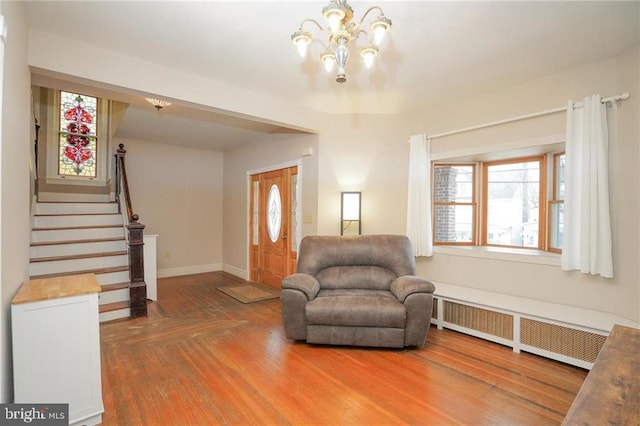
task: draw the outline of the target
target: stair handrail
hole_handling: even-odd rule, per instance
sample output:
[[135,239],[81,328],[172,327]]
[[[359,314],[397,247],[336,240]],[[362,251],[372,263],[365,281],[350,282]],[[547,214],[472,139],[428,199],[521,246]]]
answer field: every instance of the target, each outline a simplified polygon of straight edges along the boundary
[[143,231],[146,226],[139,222],[139,215],[133,212],[126,170],[125,161],[126,149],[125,151],[124,144],[120,143],[115,155],[116,163],[116,200],[118,204],[119,212],[122,212],[122,199],[123,197],[126,211],[126,217],[128,222],[125,227],[128,231],[129,259],[129,267],[130,283],[129,287],[130,305],[130,317],[134,318],[147,316],[146,293],[146,284],[144,280],[144,254],[143,250],[144,240]]
[[122,208],[120,195],[124,195],[125,206],[127,214],[128,222],[131,223],[135,220],[133,217],[134,216],[126,171],[125,160],[126,151],[123,143],[120,143],[118,148],[116,151],[116,202],[117,200],[120,208]]

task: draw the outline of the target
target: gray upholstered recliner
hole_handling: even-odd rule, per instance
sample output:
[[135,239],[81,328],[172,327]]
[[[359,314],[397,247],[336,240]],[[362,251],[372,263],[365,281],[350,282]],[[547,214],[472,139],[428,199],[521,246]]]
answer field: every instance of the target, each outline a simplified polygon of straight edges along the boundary
[[415,261],[410,241],[407,237],[398,235],[365,235],[352,237],[326,236],[311,236],[303,238],[298,253],[297,273],[283,278],[281,295],[282,315],[286,336],[290,339],[322,344],[390,347],[421,346],[425,343],[431,320],[434,287],[432,283],[415,275]]

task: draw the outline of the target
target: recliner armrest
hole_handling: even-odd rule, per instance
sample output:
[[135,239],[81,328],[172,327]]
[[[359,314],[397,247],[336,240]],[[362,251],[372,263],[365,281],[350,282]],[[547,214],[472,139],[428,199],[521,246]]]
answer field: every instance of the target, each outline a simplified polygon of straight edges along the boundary
[[399,301],[402,302],[411,294],[418,293],[432,293],[436,290],[434,284],[427,280],[421,277],[409,275],[405,275],[397,278],[391,283],[390,290]]
[[284,278],[281,285],[282,289],[291,289],[298,290],[304,293],[308,300],[313,300],[316,296],[320,289],[320,285],[317,279],[311,275],[299,273],[295,273]]

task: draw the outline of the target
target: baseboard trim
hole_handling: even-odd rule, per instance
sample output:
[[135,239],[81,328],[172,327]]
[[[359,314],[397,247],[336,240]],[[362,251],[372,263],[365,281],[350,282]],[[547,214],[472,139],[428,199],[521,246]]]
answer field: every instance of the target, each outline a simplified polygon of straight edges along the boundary
[[196,274],[210,272],[224,271],[244,280],[248,280],[248,271],[226,264],[218,263],[216,264],[210,264],[190,266],[158,269],[157,272],[157,278],[162,278]]
[[224,264],[222,270],[244,280],[249,280],[248,271],[226,264]]
[[210,264],[190,266],[158,269],[157,274],[157,278],[162,278],[196,274],[210,272],[222,271],[224,266],[220,263],[216,264]]

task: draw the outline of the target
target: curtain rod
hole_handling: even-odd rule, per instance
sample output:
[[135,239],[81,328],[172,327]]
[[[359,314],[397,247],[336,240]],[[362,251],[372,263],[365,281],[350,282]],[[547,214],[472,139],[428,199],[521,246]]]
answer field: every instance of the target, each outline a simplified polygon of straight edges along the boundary
[[[468,127],[464,128],[428,136],[427,137],[431,139],[447,136],[490,127],[503,124],[519,121],[526,119],[538,117],[562,112],[567,110],[567,106],[556,108],[533,113],[518,116],[492,122]],[[618,95],[601,98],[601,103],[608,103],[630,99],[630,93],[623,93]],[[583,102],[575,102],[574,107],[583,107]]]

